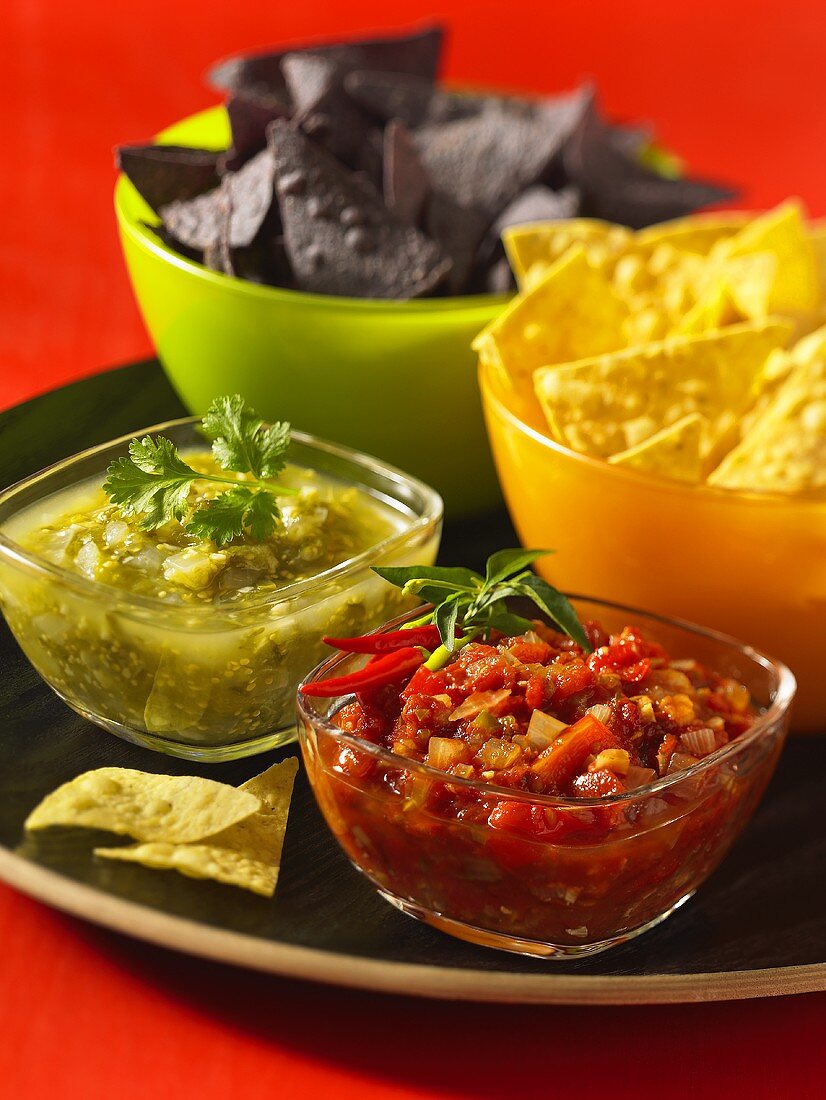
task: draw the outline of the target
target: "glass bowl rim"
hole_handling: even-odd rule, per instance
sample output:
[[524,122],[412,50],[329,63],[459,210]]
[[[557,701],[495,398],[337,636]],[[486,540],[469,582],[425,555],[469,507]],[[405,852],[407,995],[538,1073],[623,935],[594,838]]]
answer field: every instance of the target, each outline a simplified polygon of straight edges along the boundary
[[[126,198],[131,184],[121,171],[117,176],[114,193],[114,202],[116,217],[121,229],[142,249],[191,276],[215,288],[262,300],[322,309],[339,309],[355,312],[374,312],[379,316],[410,313],[440,315],[479,311],[486,314],[501,307],[513,297],[512,293],[501,294],[489,293],[403,300],[372,298],[358,298],[342,295],[326,295],[256,283],[214,271],[168,247],[154,230],[158,227],[144,223],[127,210]],[[188,122],[226,109],[223,103],[189,114],[161,131],[152,140],[158,144],[167,144],[173,140],[169,135]]]
[[729,489],[711,485],[706,482],[688,483],[622,466],[612,465],[604,459],[565,447],[526,422],[507,402],[495,380],[495,366],[480,356],[478,366],[478,376],[483,405],[489,405],[499,419],[504,419],[519,432],[544,448],[571,462],[633,485],[664,488],[674,495],[756,507],[781,506],[809,507],[813,510],[826,510],[826,497],[822,490],[815,489],[793,493],[784,493],[768,490]]
[[[293,430],[292,440],[320,452],[375,472],[414,491],[422,499],[422,510],[404,530],[391,534],[360,553],[312,576],[291,583],[271,593],[265,593],[237,605],[175,605],[158,597],[132,593],[76,573],[26,550],[0,528],[0,561],[4,558],[16,567],[36,572],[91,597],[102,597],[156,612],[162,608],[164,618],[184,618],[190,621],[218,617],[235,617],[267,606],[272,607],[304,597],[329,583],[362,571],[373,561],[403,545],[417,534],[442,521],[444,504],[438,493],[425,483],[391,465],[355,449],[322,439],[312,434]],[[165,421],[90,447],[51,464],[0,491],[0,511],[21,491],[39,481],[45,482],[63,469],[147,434],[154,434],[196,424],[203,419],[199,416],[188,416]],[[19,514],[19,509],[6,518]],[[356,488],[363,483],[353,482]]]
[[[776,734],[780,722],[789,710],[796,692],[796,680],[790,669],[782,662],[724,633],[678,618],[647,611],[617,602],[580,594],[567,594],[571,601],[583,601],[632,615],[640,616],[718,642],[742,654],[754,663],[774,673],[777,678],[777,686],[770,704],[747,731],[687,768],[659,778],[632,790],[606,796],[583,798],[559,795],[537,794],[450,775],[422,762],[393,753],[383,747],[344,731],[310,709],[303,692],[304,685],[318,678],[323,671],[326,676],[337,664],[357,654],[336,653],[319,664],[298,684],[297,699],[299,741],[303,742],[306,736],[304,723],[325,732],[349,747],[368,753],[378,761],[418,773],[428,780],[459,786],[490,798],[553,807],[588,809],[600,806],[628,803],[657,794],[689,778],[694,777],[735,756],[762,737]],[[390,621],[371,633],[377,633],[396,628],[405,622],[420,617],[426,608],[421,606]]]

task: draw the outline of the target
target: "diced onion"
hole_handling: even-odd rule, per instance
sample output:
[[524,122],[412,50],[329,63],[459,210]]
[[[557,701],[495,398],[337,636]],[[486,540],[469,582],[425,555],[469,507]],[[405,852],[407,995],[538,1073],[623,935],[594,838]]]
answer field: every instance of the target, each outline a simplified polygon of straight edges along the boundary
[[426,761],[428,765],[440,770],[446,770],[456,764],[467,763],[470,759],[470,747],[463,741],[457,738],[447,738],[432,736],[429,740]]
[[596,704],[588,708],[586,712],[590,714],[603,724],[607,723],[611,717],[611,709],[609,705],[602,703],[604,704]]
[[645,694],[632,697],[632,700],[638,707],[641,719],[643,723],[647,723],[654,722],[656,718],[651,698]]
[[707,727],[698,729],[693,729],[682,733],[681,738],[682,745],[692,754],[696,756],[706,756],[717,748],[717,736],[714,730]]
[[629,790],[638,788],[652,781],[656,778],[657,774],[654,769],[632,765],[628,769],[624,777],[624,783]]
[[168,556],[163,565],[163,577],[168,581],[193,590],[199,590],[207,587],[212,581],[218,571],[218,564],[214,562],[208,554],[195,547],[189,547]]
[[567,727],[565,723],[540,710],[534,710],[526,734],[526,738],[531,747],[537,751],[541,751],[550,745]]
[[450,721],[456,721],[475,716],[484,710],[492,710],[511,695],[510,689],[503,689],[479,692],[475,692],[462,702],[450,715]]
[[104,540],[107,546],[111,547],[117,545],[122,542],[128,533],[129,529],[126,523],[122,521],[114,520],[107,523],[104,529]]
[[693,659],[677,659],[671,661],[669,667],[678,671],[686,673],[697,670],[699,666],[697,661]]
[[75,559],[76,564],[83,573],[88,577],[94,579],[96,575],[101,558],[100,550],[93,541],[89,541],[82,546],[78,552]]
[[594,771],[606,769],[621,776],[626,774],[630,766],[630,756],[627,750],[619,748],[609,748],[598,753],[589,769]]
[[500,738],[490,738],[482,745],[477,754],[477,759],[482,767],[486,770],[499,771],[506,769],[512,766],[518,761],[522,754],[520,746],[508,740]]
[[698,757],[685,753],[677,751],[671,757],[668,766],[666,774],[672,774],[678,771],[684,770],[699,762]]

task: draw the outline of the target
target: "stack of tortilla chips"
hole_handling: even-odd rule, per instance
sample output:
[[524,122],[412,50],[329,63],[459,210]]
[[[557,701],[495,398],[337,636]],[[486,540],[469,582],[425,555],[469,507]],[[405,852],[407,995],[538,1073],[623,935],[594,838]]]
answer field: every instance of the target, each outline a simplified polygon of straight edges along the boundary
[[596,220],[577,219],[522,226],[505,232],[505,245],[521,291],[508,308],[476,338],[475,347],[510,389],[517,409],[528,421],[545,426],[556,443],[615,464],[691,483],[705,481],[720,488],[785,493],[823,492],[826,480],[826,226],[808,224],[799,203],[792,200],[765,214],[696,215],[639,231]]

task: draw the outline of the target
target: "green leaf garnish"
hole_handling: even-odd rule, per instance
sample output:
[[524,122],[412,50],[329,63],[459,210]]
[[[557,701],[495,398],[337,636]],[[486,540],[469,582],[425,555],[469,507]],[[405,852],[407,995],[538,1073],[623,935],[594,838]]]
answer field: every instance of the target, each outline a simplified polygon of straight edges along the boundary
[[[217,397],[202,420],[202,431],[212,442],[212,453],[221,470],[249,475],[247,479],[198,472],[186,464],[171,441],[164,436],[131,440],[128,457],[117,458],[110,466],[103,487],[111,502],[129,516],[139,516],[141,528],[153,530],[174,519],[183,523],[188,532],[223,546],[246,532],[254,539],[263,540],[275,532],[281,517],[276,497],[297,492],[273,480],[284,468],[290,440],[290,425],[285,423],[266,424],[238,395]],[[229,486],[217,496],[193,508],[190,504],[190,490],[196,480]]]
[[212,441],[212,453],[222,468],[229,471],[250,473],[259,479],[272,479],[284,469],[286,452],[290,442],[290,424],[277,422],[268,426],[247,404],[238,394],[215,398],[202,422],[202,430]]
[[536,575],[530,573],[522,582],[520,586],[522,593],[533,601],[561,631],[573,639],[585,650],[590,652],[591,646],[577,615],[567,598],[554,587]]
[[539,550],[505,549],[491,555],[486,564],[486,583],[491,585],[503,580],[528,567],[541,557],[555,553],[551,550]]
[[129,457],[122,457],[114,461],[108,469],[104,489],[112,502],[128,515],[141,517],[140,526],[145,529],[153,529],[173,518],[181,520],[186,515],[190,487],[194,473],[180,458],[174,445],[167,438],[159,437],[156,441],[147,436],[142,439],[133,439],[129,445]]
[[588,653],[592,648],[585,631],[568,599],[555,588],[527,568],[535,561],[553,551],[510,549],[497,552],[488,559],[485,576],[467,569],[453,567],[423,566],[374,568],[375,573],[409,594],[416,594],[434,605],[433,610],[416,621],[416,626],[432,622],[438,627],[442,645],[427,662],[427,668],[434,669],[449,661],[462,645],[476,638],[487,638],[493,629],[509,635],[523,633],[532,628],[531,621],[510,611],[506,604],[507,600],[517,598],[529,600],[549,619],[553,626],[573,639]]

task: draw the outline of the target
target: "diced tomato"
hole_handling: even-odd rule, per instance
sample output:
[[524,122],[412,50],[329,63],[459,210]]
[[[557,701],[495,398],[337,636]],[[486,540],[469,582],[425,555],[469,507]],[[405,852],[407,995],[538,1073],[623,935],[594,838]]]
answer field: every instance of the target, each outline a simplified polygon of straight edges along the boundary
[[666,773],[671,757],[679,746],[679,739],[674,733],[668,733],[663,739],[657,753],[657,759],[660,776]]
[[614,773],[606,769],[598,769],[598,770],[581,774],[574,779],[573,784],[575,793],[582,797],[594,798],[617,794],[625,790],[623,785]]
[[621,680],[625,683],[630,683],[634,684],[639,683],[645,679],[650,671],[651,667],[651,660],[648,658],[644,658],[639,661],[618,670]]
[[529,641],[522,638],[516,638],[510,646],[509,651],[515,658],[524,664],[545,664],[554,652],[549,645],[542,641]]
[[415,694],[430,695],[436,695],[446,692],[448,685],[448,674],[444,669],[434,672],[422,665],[416,671],[404,689],[398,694],[405,699]]
[[642,725],[639,708],[636,703],[629,699],[624,699],[621,701],[617,701],[614,706],[614,715],[615,729],[626,742],[629,742]]
[[341,747],[338,757],[337,770],[349,777],[363,779],[370,775],[375,770],[376,762],[371,756],[364,752],[359,751],[349,746]]
[[546,676],[540,673],[534,673],[529,679],[525,691],[525,702],[530,711],[539,710],[543,709],[546,701],[546,694],[548,690],[548,682]]
[[560,703],[572,696],[593,686],[595,681],[593,673],[584,661],[578,659],[567,663],[556,662],[549,667],[554,686],[552,699],[554,703]]
[[530,835],[532,831],[531,814],[531,805],[521,802],[508,800],[497,802],[488,818],[488,823],[492,828],[512,831]]

